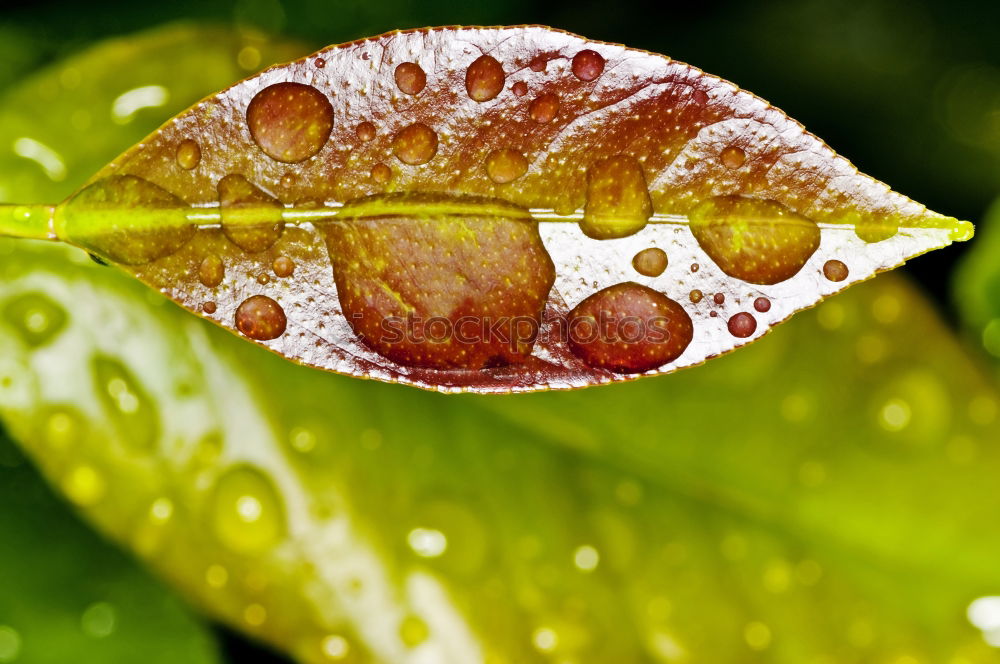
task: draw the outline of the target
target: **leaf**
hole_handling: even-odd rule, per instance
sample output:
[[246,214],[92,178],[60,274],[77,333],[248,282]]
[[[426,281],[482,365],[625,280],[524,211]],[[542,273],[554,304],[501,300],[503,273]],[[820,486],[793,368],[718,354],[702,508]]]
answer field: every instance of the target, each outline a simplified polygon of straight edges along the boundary
[[[585,386],[691,366],[760,337],[793,312],[920,253],[971,237],[972,225],[933,213],[864,175],[777,109],[720,79],[664,57],[537,27],[447,28],[393,33],[336,47],[260,74],[199,103],[120,156],[60,207],[9,208],[8,231],[59,237],[106,257],[189,309],[296,362],[342,373],[448,391],[504,392]],[[656,249],[666,253],[650,263],[640,255]]]

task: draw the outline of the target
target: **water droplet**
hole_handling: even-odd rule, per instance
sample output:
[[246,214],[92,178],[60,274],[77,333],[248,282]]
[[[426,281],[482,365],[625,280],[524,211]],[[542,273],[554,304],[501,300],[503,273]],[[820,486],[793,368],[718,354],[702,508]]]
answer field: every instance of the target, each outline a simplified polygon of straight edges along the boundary
[[[195,234],[195,227],[186,219],[190,207],[184,201],[149,181],[130,175],[114,175],[87,186],[56,211],[56,225],[62,238],[121,264],[138,265],[147,263],[177,251]],[[130,210],[128,230],[124,231],[116,223],[109,223],[109,219],[117,219],[122,210]]]
[[771,302],[768,298],[764,297],[759,297],[754,300],[754,307],[756,311],[763,313],[769,311],[771,307]]
[[292,275],[295,268],[295,264],[293,260],[286,256],[283,255],[275,257],[272,263],[272,269],[275,275],[280,278],[286,278]]
[[645,276],[654,277],[661,275],[665,270],[668,264],[668,256],[662,249],[653,247],[645,249],[635,254],[632,261],[633,268],[639,273]]
[[527,92],[528,88],[527,84],[523,81],[519,81],[514,83],[512,87],[512,91],[515,96],[520,97],[524,96]]
[[399,90],[408,95],[416,95],[422,91],[426,84],[426,75],[422,68],[417,64],[412,62],[405,62],[396,67],[394,74],[394,79]]
[[314,61],[314,66],[317,68],[321,69],[325,68],[326,62],[323,58],[316,58]]
[[205,286],[209,288],[214,288],[221,284],[225,275],[225,270],[224,265],[220,257],[214,254],[205,257],[199,265],[198,274],[199,281]]
[[849,275],[849,271],[845,263],[839,260],[833,259],[825,262],[823,268],[823,273],[826,278],[831,281],[838,282],[844,281]]
[[447,538],[443,533],[437,530],[428,528],[415,528],[408,533],[407,541],[411,549],[419,556],[427,558],[432,558],[440,556],[447,550]]
[[204,301],[201,307],[203,312],[210,315],[215,313],[217,310],[217,306],[216,302],[212,301]]
[[711,311],[709,315],[714,318],[718,316],[718,315],[717,311],[713,311],[715,310]]
[[734,336],[740,338],[745,338],[750,336],[756,331],[757,323],[755,319],[751,314],[745,312],[741,312],[732,316],[728,322],[728,331]]
[[540,55],[532,59],[529,68],[534,72],[541,72],[545,71],[547,64],[547,60],[544,56]]
[[260,553],[271,548],[286,534],[286,522],[283,504],[272,482],[263,472],[249,465],[239,465],[227,469],[217,481],[212,495],[210,512],[213,531],[221,543],[234,552],[250,554]]
[[376,183],[383,184],[387,183],[392,178],[392,171],[388,166],[382,163],[378,163],[373,166],[370,172],[370,176]]
[[81,628],[84,633],[92,638],[105,638],[111,635],[114,631],[116,627],[117,619],[116,611],[112,605],[106,602],[97,602],[87,607],[84,611],[81,617]]
[[689,292],[689,298],[692,303],[696,303],[700,302],[703,298],[703,293],[699,290],[696,289]]
[[598,551],[593,546],[587,545],[579,546],[574,552],[573,557],[574,566],[581,571],[586,572],[591,572],[595,570],[599,564],[600,558]]
[[221,179],[217,184],[223,232],[233,243],[248,253],[259,253],[271,247],[281,236],[284,226],[281,215],[283,207],[279,201],[254,185],[241,175],[231,174]]
[[746,154],[741,148],[734,146],[729,146],[722,150],[720,154],[720,161],[727,169],[737,169],[743,166],[746,160]]
[[400,638],[405,645],[412,648],[426,641],[430,634],[430,630],[426,622],[417,616],[411,614],[404,618],[400,625],[399,632]]
[[529,106],[529,116],[535,123],[544,124],[553,120],[557,113],[559,108],[559,99],[557,95],[553,93],[548,92],[540,95],[533,100]]
[[280,186],[285,189],[288,189],[295,185],[297,177],[294,173],[290,172],[283,175],[280,181]]
[[182,168],[186,170],[194,169],[199,163],[201,159],[201,151],[197,142],[191,139],[186,139],[178,145],[175,155],[176,162]]
[[122,442],[125,446],[142,451],[148,451],[155,447],[160,428],[158,412],[153,401],[134,375],[118,360],[110,356],[97,354],[92,361],[94,389],[106,412],[115,424]]
[[431,160],[437,152],[438,144],[438,137],[435,131],[423,123],[417,122],[406,127],[398,132],[393,139],[393,152],[398,159],[407,165],[421,165]]
[[575,55],[572,61],[572,70],[574,75],[582,81],[588,82],[593,81],[599,77],[603,73],[605,66],[605,60],[600,54],[593,50],[587,49],[579,52]]
[[0,662],[7,663],[11,663],[17,661],[21,653],[22,641],[20,634],[10,626],[4,625],[0,625]]
[[368,142],[372,140],[376,137],[377,130],[374,124],[369,121],[364,121],[359,123],[356,129],[356,132],[359,139],[364,142]]
[[570,312],[568,319],[568,337],[570,350],[592,367],[623,373],[640,373],[657,368],[679,357],[693,337],[693,326],[690,318],[681,305],[659,292],[632,282],[626,282],[602,290],[585,299]]
[[66,325],[67,315],[62,307],[42,293],[32,292],[18,295],[7,302],[3,308],[3,317],[18,333],[27,346],[34,348],[47,344],[57,336]]
[[271,158],[284,163],[295,163],[303,161],[317,154],[326,143],[332,131],[333,119],[333,108],[326,96],[314,87],[300,83],[285,82],[272,85],[257,93],[247,107],[246,118],[252,138],[259,147]]
[[349,642],[343,637],[339,635],[329,635],[324,637],[321,643],[321,650],[324,656],[332,660],[337,660],[344,659],[350,652]]
[[690,266],[690,270],[693,274],[694,273],[698,272],[700,268],[699,264],[695,263]]
[[270,276],[265,273],[260,273],[256,278],[257,283],[262,284],[260,285],[265,285],[270,282]]
[[478,102],[484,102],[493,99],[502,91],[505,81],[505,76],[501,64],[494,58],[488,55],[482,55],[471,64],[466,73],[466,89],[469,97]]
[[89,507],[100,501],[105,496],[106,484],[104,479],[92,466],[82,464],[74,467],[66,474],[61,483],[62,489],[72,502],[83,507]]
[[490,179],[497,184],[502,184],[510,182],[522,176],[527,171],[528,165],[527,160],[521,152],[509,148],[491,151],[485,161],[485,169]]
[[254,295],[241,303],[237,309],[235,319],[235,324],[238,330],[249,338],[257,340],[269,340],[278,338],[284,333],[287,323],[285,312],[277,302],[269,297],[262,295]]
[[794,276],[818,248],[820,240],[820,230],[816,223],[773,201],[753,199],[736,196],[724,196],[706,200],[689,213],[690,229],[701,247],[726,275],[755,284],[775,284]]
[[713,294],[713,300],[716,305],[722,305],[725,301],[725,296],[722,292]]
[[596,161],[587,171],[587,196],[583,219],[580,223],[581,230],[588,236],[597,239],[607,239],[624,237],[635,233],[644,228],[652,214],[653,210],[645,178],[641,167],[637,161],[629,157],[620,155]]

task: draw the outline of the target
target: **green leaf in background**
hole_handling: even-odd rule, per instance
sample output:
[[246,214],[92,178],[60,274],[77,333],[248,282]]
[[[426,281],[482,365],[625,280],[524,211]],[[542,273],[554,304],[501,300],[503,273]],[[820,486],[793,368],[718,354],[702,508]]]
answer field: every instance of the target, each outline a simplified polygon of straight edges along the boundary
[[0,418],[49,478],[102,530],[134,551],[205,611],[276,645],[305,662],[655,662],[855,662],[980,664],[1000,660],[965,615],[972,600],[1000,591],[995,561],[1000,535],[990,525],[1000,501],[990,487],[1000,468],[998,395],[907,282],[887,276],[825,303],[742,353],[669,378],[573,393],[496,397],[449,397],[333,376],[296,367],[192,318],[123,275],[91,263],[84,254],[51,245],[5,242],[0,302]]

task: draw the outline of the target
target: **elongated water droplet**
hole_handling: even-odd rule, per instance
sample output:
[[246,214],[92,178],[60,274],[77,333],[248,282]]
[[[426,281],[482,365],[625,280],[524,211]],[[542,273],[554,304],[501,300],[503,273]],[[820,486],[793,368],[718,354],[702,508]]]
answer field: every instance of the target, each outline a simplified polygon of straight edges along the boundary
[[494,58],[488,55],[482,55],[469,66],[466,73],[466,89],[469,97],[478,102],[484,102],[493,99],[502,91],[505,81],[505,75],[501,64]]
[[33,292],[21,294],[8,301],[3,307],[3,317],[18,333],[26,345],[33,348],[42,346],[53,340],[66,325],[67,317],[65,310],[50,298],[42,293]]
[[568,318],[568,337],[570,349],[590,366],[620,373],[640,373],[657,368],[679,357],[693,339],[693,323],[681,305],[659,292],[633,282],[626,282],[602,290],[584,300],[571,311]]
[[175,155],[176,162],[182,168],[186,170],[194,169],[200,163],[201,157],[201,151],[197,142],[191,139],[186,139],[178,145]]
[[282,206],[279,201],[254,185],[241,175],[231,174],[221,179],[217,186],[219,198],[223,233],[236,245],[248,253],[258,253],[271,247],[281,236],[284,225],[281,216]]
[[830,281],[839,282],[844,281],[849,275],[849,271],[845,263],[839,260],[832,259],[825,262],[823,269],[824,276]]
[[820,230],[815,222],[773,201],[747,198],[739,196],[724,196],[710,199],[698,205],[689,215],[691,231],[701,247],[727,275],[755,284],[775,284],[794,276],[818,248],[820,240]]
[[587,49],[579,52],[575,55],[572,61],[572,70],[574,75],[582,81],[588,82],[596,80],[603,73],[605,66],[605,59],[600,54],[593,50]]
[[147,451],[155,447],[160,428],[158,411],[149,395],[129,369],[118,360],[109,356],[99,354],[94,356],[92,363],[94,390],[110,419],[114,422],[123,444],[136,450]]
[[438,144],[438,138],[437,133],[425,124],[418,122],[406,127],[398,132],[393,139],[393,151],[396,157],[404,163],[411,165],[419,165],[429,162],[437,152]]
[[209,288],[213,288],[219,285],[223,281],[225,274],[225,270],[224,265],[220,257],[216,255],[210,255],[205,257],[199,265],[198,274],[199,281],[205,286]]
[[286,531],[286,521],[283,504],[272,482],[263,472],[249,465],[240,465],[228,469],[218,480],[212,495],[210,512],[213,531],[222,545],[237,553],[260,553],[269,549],[283,537]]
[[254,295],[242,302],[237,309],[235,319],[235,324],[238,330],[249,338],[257,340],[271,340],[279,337],[284,333],[287,323],[285,312],[277,302],[269,297],[262,295]]
[[282,255],[275,258],[272,263],[272,269],[275,275],[280,278],[285,278],[292,275],[294,271],[295,265],[294,261],[290,258]]
[[528,167],[528,161],[520,151],[509,149],[494,150],[487,157],[485,161],[485,168],[490,179],[497,184],[502,184],[510,182],[524,175]]
[[248,106],[246,116],[251,135],[256,144],[271,158],[284,163],[295,163],[303,161],[317,154],[326,143],[331,133],[333,124],[333,108],[326,96],[314,87],[300,83],[285,82],[272,85],[257,93]]
[[745,338],[750,336],[756,331],[757,323],[755,319],[751,314],[745,312],[741,312],[732,316],[728,322],[728,330],[734,336],[740,338]]
[[619,238],[633,234],[644,228],[652,214],[652,205],[643,171],[638,162],[630,157],[620,155],[596,161],[587,172],[587,196],[583,219],[580,223],[581,230],[590,237],[601,239]]
[[662,249],[653,247],[640,251],[633,257],[632,264],[634,269],[639,273],[645,276],[654,277],[658,276],[664,272],[668,264],[668,256]]
[[[140,265],[174,253],[194,235],[195,227],[186,219],[190,208],[184,201],[149,181],[130,175],[113,175],[87,186],[56,211],[56,228],[60,237],[93,252],[125,265]],[[122,210],[128,210],[127,217],[123,216]]]
[[359,139],[364,142],[369,142],[375,138],[377,131],[375,125],[368,121],[363,121],[356,127],[356,132]]
[[557,95],[553,93],[543,93],[533,100],[529,106],[529,117],[535,122],[541,124],[545,124],[553,120],[557,113],[559,108],[559,99]]
[[426,75],[424,71],[418,64],[411,62],[405,62],[396,67],[394,74],[394,79],[399,90],[408,95],[416,95],[422,91],[426,84]]

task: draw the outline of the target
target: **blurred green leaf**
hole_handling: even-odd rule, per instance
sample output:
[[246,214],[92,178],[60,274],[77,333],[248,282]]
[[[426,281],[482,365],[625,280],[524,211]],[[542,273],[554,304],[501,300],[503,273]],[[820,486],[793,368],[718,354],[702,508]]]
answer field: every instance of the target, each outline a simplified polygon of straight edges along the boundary
[[449,397],[327,375],[294,366],[192,318],[116,271],[96,266],[78,252],[40,244],[3,242],[0,334],[0,417],[49,478],[102,530],[132,549],[207,612],[283,648],[302,661],[468,662],[928,662],[1000,662],[965,616],[971,600],[1000,591],[995,564],[1000,534],[989,526],[1000,501],[990,487],[1000,467],[997,412],[1000,399],[914,290],[898,278],[882,277],[825,303],[739,354],[672,377],[573,393],[496,397]]

